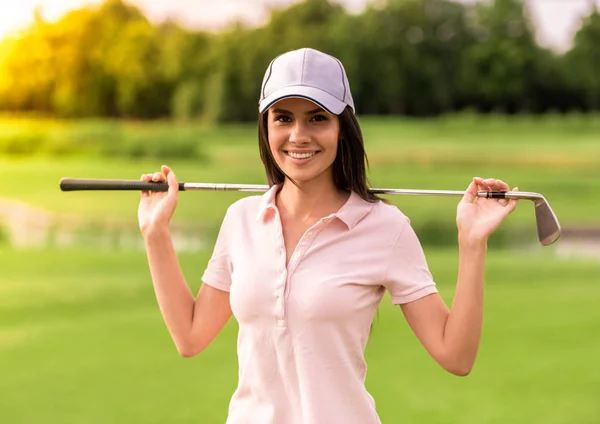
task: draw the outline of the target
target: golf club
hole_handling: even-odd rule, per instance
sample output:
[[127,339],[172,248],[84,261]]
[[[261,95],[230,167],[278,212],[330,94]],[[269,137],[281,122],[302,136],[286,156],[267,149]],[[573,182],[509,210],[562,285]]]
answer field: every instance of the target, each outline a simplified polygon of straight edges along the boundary
[[[479,192],[477,197],[503,199],[522,199],[534,201],[538,239],[541,245],[546,246],[551,245],[561,237],[561,227],[557,218],[544,196],[538,193],[528,192]],[[168,184],[164,182],[147,182],[135,180],[85,179],[63,178],[60,181],[60,187],[62,191],[114,190],[119,191],[168,191]],[[269,189],[269,185],[233,184],[209,183],[179,182],[179,191],[229,191],[252,192],[265,192]],[[464,196],[465,191],[439,190],[400,189],[374,188],[369,190],[376,194],[436,196],[451,196],[460,197]]]

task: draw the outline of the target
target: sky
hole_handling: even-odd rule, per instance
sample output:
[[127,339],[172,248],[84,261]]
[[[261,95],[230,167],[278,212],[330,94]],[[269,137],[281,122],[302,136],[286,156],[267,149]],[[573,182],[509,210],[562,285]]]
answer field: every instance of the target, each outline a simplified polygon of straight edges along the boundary
[[[169,17],[174,18],[184,26],[192,28],[197,27],[201,28],[218,29],[228,24],[231,20],[241,16],[251,23],[258,24],[267,16],[267,5],[280,6],[296,2],[293,0],[128,0],[128,2],[139,6],[151,20],[157,22]],[[594,2],[600,6],[600,0],[527,0],[536,23],[539,43],[559,51],[563,51],[569,48],[572,34],[579,24],[580,16],[590,10],[590,5]],[[52,21],[60,18],[66,11],[88,4],[97,4],[102,0],[21,0],[9,2],[0,0],[0,38],[26,27],[31,22],[34,11],[38,6],[44,19]],[[351,12],[359,13],[369,0],[333,0],[344,5]],[[478,0],[459,0],[465,2],[472,2]]]

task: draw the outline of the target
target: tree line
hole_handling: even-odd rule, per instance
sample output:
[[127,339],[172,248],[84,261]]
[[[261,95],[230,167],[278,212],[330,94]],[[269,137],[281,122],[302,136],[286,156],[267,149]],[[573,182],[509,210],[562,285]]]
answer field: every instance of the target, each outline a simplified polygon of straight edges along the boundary
[[341,5],[324,0],[306,0],[285,8],[272,10],[269,20],[261,27],[250,27],[237,23],[217,33],[184,29],[173,21],[152,24],[140,9],[122,0],[107,0],[97,6],[71,11],[56,22],[46,22],[38,16],[33,24],[19,37],[7,39],[0,45],[0,111],[33,112],[63,117],[86,117],[203,119],[213,122],[256,120],[258,96],[264,72],[273,57],[290,49],[310,46],[337,56],[345,65],[359,114],[430,116],[467,109],[479,112],[534,113],[579,111],[586,112],[600,109],[600,15],[597,7],[583,18],[569,51],[559,54],[538,45],[534,25],[526,6],[521,0],[499,0],[467,4],[444,0],[391,0],[374,2],[360,14],[350,14]]

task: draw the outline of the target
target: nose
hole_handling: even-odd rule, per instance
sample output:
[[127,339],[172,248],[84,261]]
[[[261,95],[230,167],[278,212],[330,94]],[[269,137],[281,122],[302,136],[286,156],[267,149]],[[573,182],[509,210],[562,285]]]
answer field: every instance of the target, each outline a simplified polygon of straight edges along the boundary
[[310,137],[305,127],[304,129],[304,124],[298,120],[297,120],[294,125],[290,133],[289,140],[292,143],[302,145],[300,144],[305,144],[310,142]]

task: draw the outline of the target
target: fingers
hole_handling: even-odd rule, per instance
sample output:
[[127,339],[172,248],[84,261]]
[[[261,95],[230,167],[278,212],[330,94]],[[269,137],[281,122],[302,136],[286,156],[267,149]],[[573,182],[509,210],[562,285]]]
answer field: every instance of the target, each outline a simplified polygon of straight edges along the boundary
[[162,173],[158,172],[154,172],[156,173],[146,174],[142,174],[141,179],[141,181],[152,182],[158,182],[165,181],[165,177]]
[[496,180],[496,184],[497,190],[502,191],[510,191],[510,189],[509,185],[501,180]]
[[[497,180],[496,182],[496,186],[493,191],[500,191],[505,192],[510,191],[510,187],[505,183],[501,180]],[[499,198],[498,203],[505,207],[509,202],[509,199],[500,199]]]
[[[514,211],[519,201],[518,199],[510,199],[507,206],[508,211],[509,215],[512,211]],[[520,188],[516,187],[511,190],[514,192],[518,192]]]
[[[172,174],[171,179],[173,179],[174,175],[170,169],[170,168],[165,165],[161,166],[161,172],[157,172],[146,174],[142,174],[140,178],[141,181],[150,182],[159,182],[168,181],[169,179],[169,174]],[[149,191],[143,189],[141,193],[142,197],[146,197],[150,195],[150,191]],[[171,187],[172,183],[169,181],[169,186]],[[178,186],[176,182],[175,181],[175,185]]]
[[[140,178],[140,181],[146,182],[151,181],[151,174],[142,174]],[[142,190],[141,195],[142,198],[148,197],[149,195],[149,191],[145,190]]]
[[[480,177],[474,177],[473,180],[481,191],[492,192],[506,192],[511,191],[510,187],[507,183],[502,180],[498,179],[490,178],[485,179]],[[503,206],[510,206],[513,211],[516,206],[516,200],[511,201],[510,199],[497,199],[496,201]],[[481,199],[487,201],[491,199],[489,199]],[[513,191],[518,189],[516,187]]]
[[484,179],[480,177],[474,177],[466,192],[462,200],[471,203],[479,198],[477,195],[479,191],[492,191],[492,187],[490,185],[493,179]]
[[509,185],[503,181],[499,179],[490,178],[486,179],[479,177],[474,177],[473,180],[485,190],[488,191],[510,191]]
[[465,193],[461,202],[464,203],[472,203],[476,200],[477,196],[478,188],[478,184],[475,180],[475,177],[472,182],[469,185]]
[[480,177],[474,177],[473,180],[476,183],[478,191],[492,191],[492,187],[490,185],[493,179],[484,179]]
[[179,189],[179,185],[176,177],[174,173],[168,166],[164,165],[162,165],[161,169],[164,174],[166,175],[169,187],[168,192],[170,194],[177,193]]
[[[508,185],[500,180],[492,179],[494,178],[485,179],[478,177],[474,177],[472,181],[468,187],[463,198],[463,202],[471,203],[477,199],[477,195],[478,191],[508,191]],[[506,190],[503,189],[506,187]]]

